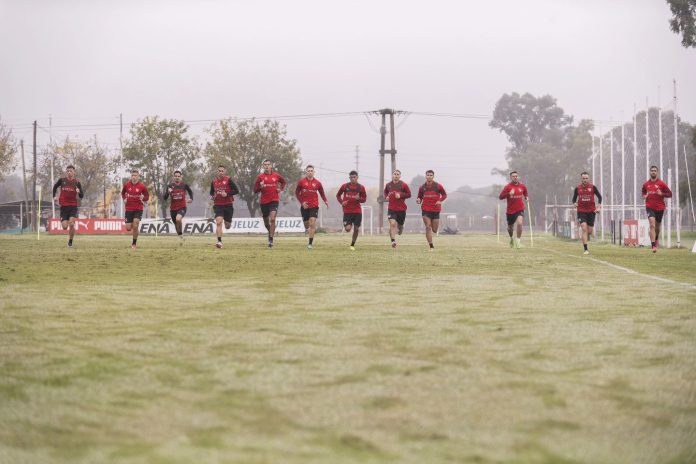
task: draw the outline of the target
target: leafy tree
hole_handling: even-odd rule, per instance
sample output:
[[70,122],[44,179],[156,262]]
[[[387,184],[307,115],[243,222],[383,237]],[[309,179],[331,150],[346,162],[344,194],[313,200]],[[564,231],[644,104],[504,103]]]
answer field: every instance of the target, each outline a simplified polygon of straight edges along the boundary
[[508,151],[506,158],[510,161],[523,153],[530,144],[546,143],[549,131],[560,129],[572,123],[572,116],[566,115],[562,109],[556,105],[556,99],[548,95],[541,97],[535,97],[529,93],[521,95],[515,92],[511,94],[504,94],[497,102],[493,114],[493,118],[489,123],[490,127],[498,129],[506,134],[512,145]]
[[68,165],[74,165],[76,169],[76,176],[80,181],[85,193],[82,203],[89,206],[95,206],[102,197],[103,189],[113,187],[116,183],[116,165],[108,156],[105,147],[99,144],[98,140],[95,138],[84,141],[67,137],[63,143],[50,145],[42,154],[38,171],[37,182],[41,185],[46,197],[51,195],[51,161],[53,157],[54,171],[54,181],[63,176]]
[[163,197],[174,170],[180,169],[188,179],[194,179],[198,171],[197,161],[200,151],[200,147],[195,137],[191,137],[188,133],[188,126],[184,121],[172,119],[161,119],[156,116],[145,118],[131,125],[129,138],[124,142],[123,154],[124,160],[133,168],[140,170],[143,181],[151,190],[150,195],[156,197],[160,206],[162,216],[166,217],[168,213]]
[[696,0],[667,0],[673,15],[669,22],[671,30],[675,33],[682,35],[682,45],[687,48],[692,47],[696,47]]
[[[284,202],[294,195],[294,184],[300,179],[302,172],[300,153],[296,140],[288,138],[286,126],[282,126],[276,121],[265,120],[262,124],[254,120],[239,121],[228,119],[216,122],[208,130],[211,138],[204,150],[205,163],[210,173],[214,173],[219,164],[226,166],[228,174],[235,179],[240,191],[239,197],[246,203],[250,216],[254,217],[259,207],[259,197],[253,191],[254,182],[260,171],[263,160],[267,158],[273,161],[274,169],[281,173],[289,184],[281,198]],[[206,189],[215,174],[202,178],[201,185]]]
[[16,145],[11,129],[7,128],[0,119],[0,181],[15,168],[15,161]]

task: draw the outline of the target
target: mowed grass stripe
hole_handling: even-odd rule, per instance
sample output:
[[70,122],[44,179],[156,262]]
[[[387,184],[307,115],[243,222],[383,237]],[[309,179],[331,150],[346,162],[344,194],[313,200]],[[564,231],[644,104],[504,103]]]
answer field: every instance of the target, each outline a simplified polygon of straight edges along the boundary
[[[66,250],[64,238],[48,237],[39,242],[13,237],[0,239],[0,457],[3,462],[357,462],[686,462],[696,456],[693,438],[696,427],[696,364],[694,292],[573,258],[580,246],[535,236],[535,247],[513,251],[488,236],[436,237],[437,251],[428,253],[423,236],[404,236],[394,251],[384,237],[360,237],[355,253],[348,250],[349,236],[318,236],[313,251],[306,250],[304,237],[280,237],[274,250],[265,249],[263,237],[226,237],[224,250],[214,250],[212,238],[192,238],[180,249],[174,237],[142,237],[134,254],[126,237],[78,237],[75,250]],[[668,275],[695,275],[684,251],[662,250],[656,256],[631,249],[634,268],[649,274],[657,264]],[[618,259],[614,247],[592,244],[593,256],[612,262]]]

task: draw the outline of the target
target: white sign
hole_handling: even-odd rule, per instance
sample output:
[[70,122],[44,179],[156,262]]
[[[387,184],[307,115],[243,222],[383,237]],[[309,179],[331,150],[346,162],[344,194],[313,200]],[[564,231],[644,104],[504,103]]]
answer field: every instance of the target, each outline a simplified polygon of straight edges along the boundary
[[[223,226],[224,233],[238,233],[266,234],[267,232],[262,218],[233,218],[230,229],[224,227],[224,221]],[[214,234],[216,229],[216,224],[214,219],[206,218],[193,218],[183,217],[183,232],[185,235],[198,234]],[[141,234],[155,234],[155,230],[159,234],[176,234],[176,229],[174,224],[170,218],[156,220],[154,219],[143,219],[139,225],[139,230]],[[304,233],[305,228],[301,217],[276,217],[276,233]]]

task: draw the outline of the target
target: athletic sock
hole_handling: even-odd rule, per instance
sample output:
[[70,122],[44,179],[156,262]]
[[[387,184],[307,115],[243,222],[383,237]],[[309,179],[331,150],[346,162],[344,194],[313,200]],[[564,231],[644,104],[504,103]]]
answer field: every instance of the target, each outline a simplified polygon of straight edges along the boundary
[[434,247],[433,243],[430,243],[429,246],[430,248],[434,248]]
[[217,237],[217,241],[219,242],[222,242],[222,237]]
[[313,237],[309,238],[309,243],[310,245],[313,244]]
[[583,244],[584,250],[586,251],[588,250],[588,246],[587,244]]
[[353,240],[351,242],[351,246],[354,246],[356,242],[357,241]]
[[72,245],[73,241],[73,239],[69,239],[68,244],[71,245]]
[[133,239],[132,241],[132,245],[136,245],[137,243],[137,239]]
[[655,241],[651,242],[651,246],[654,247],[655,247],[655,242],[653,242]]

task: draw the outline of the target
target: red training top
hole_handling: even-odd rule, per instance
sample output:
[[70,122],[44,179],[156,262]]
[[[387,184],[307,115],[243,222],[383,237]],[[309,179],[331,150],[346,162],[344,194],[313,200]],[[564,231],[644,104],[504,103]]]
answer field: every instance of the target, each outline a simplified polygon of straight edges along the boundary
[[256,193],[261,192],[260,204],[263,205],[280,201],[279,192],[285,188],[287,184],[284,178],[279,173],[275,172],[268,174],[264,172],[258,176],[255,182],[253,190]]
[[[134,185],[130,180],[123,185],[121,195],[125,202],[125,211],[143,211],[144,207],[143,202],[149,201],[149,193],[145,185],[141,181]],[[144,199],[139,198],[142,194]]]
[[[668,186],[660,178],[655,181],[649,180],[645,182],[642,188],[642,193],[645,198],[645,207],[657,211],[662,211],[666,209],[664,198],[672,198],[672,193]],[[656,192],[661,191],[661,195]]]
[[[230,177],[225,175],[221,180],[216,175],[211,184],[211,196],[214,196],[214,205],[219,206],[232,205],[234,201],[234,195],[238,193],[238,189],[236,192],[236,185],[232,182]],[[224,192],[226,196],[221,195]]]
[[513,214],[524,210],[524,200],[529,198],[526,186],[522,183],[514,184],[511,182],[504,187],[499,196],[499,199],[507,199],[507,205],[506,214]]
[[602,198],[595,185],[589,183],[585,187],[582,183],[575,188],[573,199],[573,203],[577,203],[577,212],[589,213],[593,213],[597,211],[595,200],[595,195],[597,195],[600,205],[602,201]]
[[319,208],[319,202],[318,198],[320,194],[324,202],[328,202],[327,201],[323,187],[320,181],[315,178],[311,180],[305,177],[298,181],[295,194],[300,203],[306,202],[308,204],[307,208]]
[[[401,211],[406,211],[407,207],[405,201],[406,199],[411,197],[411,192],[409,186],[401,180],[395,183],[391,181],[385,185],[384,192],[384,197],[388,199],[388,210],[400,212]],[[396,198],[397,192],[400,196],[400,198]]]
[[[183,182],[177,183],[172,181],[167,187],[167,191],[164,193],[164,197],[165,201],[171,195],[170,211],[176,211],[187,208],[186,198],[187,191],[191,199],[193,199],[192,191],[188,185]],[[170,194],[169,189],[172,189]]]
[[362,213],[361,204],[366,202],[366,190],[361,184],[357,183],[353,184],[349,182],[342,185],[335,196],[343,208],[343,213],[350,214]]
[[442,185],[434,181],[430,184],[426,183],[420,186],[417,197],[422,200],[421,205],[422,211],[429,212],[441,212],[441,204],[437,204],[438,201],[442,202],[448,197]]
[[80,181],[76,178],[70,179],[66,177],[64,178],[60,178],[53,187],[53,196],[59,187],[61,189],[58,201],[60,206],[79,206],[77,189],[80,189],[79,198],[83,198],[84,193]]

